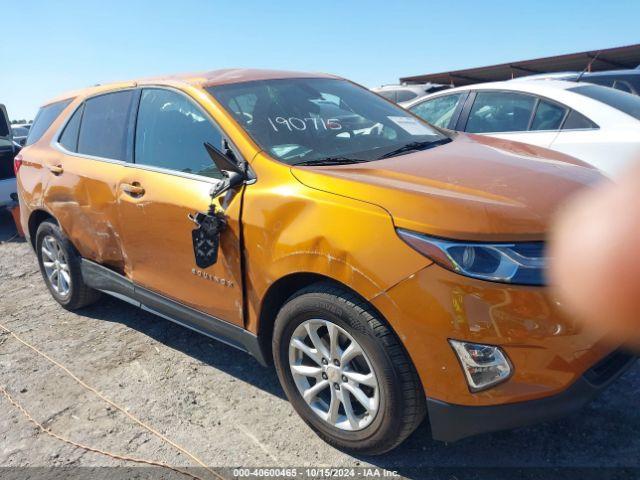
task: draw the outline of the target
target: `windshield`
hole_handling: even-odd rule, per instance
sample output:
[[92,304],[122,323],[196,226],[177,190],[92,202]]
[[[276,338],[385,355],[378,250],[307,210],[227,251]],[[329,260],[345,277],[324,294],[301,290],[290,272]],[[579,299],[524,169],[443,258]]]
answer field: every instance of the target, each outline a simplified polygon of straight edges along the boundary
[[345,80],[318,78],[299,78],[248,82],[210,87],[206,90],[231,113],[258,145],[276,159],[289,164],[344,163],[375,160],[426,148],[448,141],[447,137],[407,112],[372,93]]

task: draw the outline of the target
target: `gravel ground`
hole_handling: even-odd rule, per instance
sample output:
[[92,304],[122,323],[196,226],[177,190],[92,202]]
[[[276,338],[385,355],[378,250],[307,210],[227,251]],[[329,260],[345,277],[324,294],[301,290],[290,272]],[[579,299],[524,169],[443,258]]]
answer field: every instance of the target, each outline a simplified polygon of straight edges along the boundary
[[[405,477],[416,478],[455,467],[640,467],[640,411],[637,407],[640,390],[640,368],[637,364],[591,405],[563,420],[513,431],[478,436],[448,445],[431,441],[426,423],[398,449],[382,457],[354,457],[327,446],[300,420],[286,400],[273,370],[262,367],[246,354],[137,309],[121,301],[108,298],[78,313],[69,313],[53,301],[45,287],[30,247],[21,240],[9,240],[13,231],[6,214],[0,217],[0,273],[0,323],[63,365],[89,385],[213,467],[375,466],[397,471]],[[80,443],[119,454],[156,460],[177,466],[196,466],[190,458],[158,439],[10,335],[0,332],[0,385],[39,421],[52,431]],[[23,466],[121,466],[130,464],[66,444],[38,430],[0,394],[0,467]]]

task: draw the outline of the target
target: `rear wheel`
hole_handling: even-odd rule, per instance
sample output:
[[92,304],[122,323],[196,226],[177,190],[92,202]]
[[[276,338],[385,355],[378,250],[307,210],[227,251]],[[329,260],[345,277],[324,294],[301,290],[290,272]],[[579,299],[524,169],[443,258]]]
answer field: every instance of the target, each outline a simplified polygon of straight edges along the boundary
[[62,232],[58,225],[47,219],[39,225],[36,235],[36,251],[41,272],[46,284],[55,300],[64,307],[70,310],[78,309],[93,303],[100,298],[100,293],[84,284],[80,268],[80,257],[71,243]]
[[420,424],[425,414],[424,394],[416,372],[404,349],[387,325],[368,304],[355,294],[329,283],[320,283],[303,290],[289,300],[279,313],[275,323],[273,345],[274,358],[281,383],[292,405],[305,421],[327,442],[339,448],[363,454],[381,454],[397,446]]

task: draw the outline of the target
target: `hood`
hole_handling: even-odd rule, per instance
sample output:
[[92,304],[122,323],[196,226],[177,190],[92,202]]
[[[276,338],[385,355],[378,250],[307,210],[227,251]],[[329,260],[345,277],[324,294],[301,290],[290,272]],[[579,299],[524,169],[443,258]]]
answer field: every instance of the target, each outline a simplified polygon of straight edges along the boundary
[[302,183],[310,187],[378,205],[390,213],[396,226],[436,236],[464,240],[491,241],[543,240],[556,209],[573,193],[605,178],[596,170],[574,158],[539,147],[483,136],[459,134],[450,143],[427,150],[363,164],[315,167],[292,167],[292,173]]

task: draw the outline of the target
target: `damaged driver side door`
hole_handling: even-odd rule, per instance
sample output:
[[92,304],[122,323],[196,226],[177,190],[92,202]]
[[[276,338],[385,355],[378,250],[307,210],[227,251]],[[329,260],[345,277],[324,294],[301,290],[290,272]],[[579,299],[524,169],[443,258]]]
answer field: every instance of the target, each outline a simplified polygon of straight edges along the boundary
[[[211,192],[222,180],[222,174],[212,161],[204,146],[206,142],[221,150],[223,141],[222,132],[203,109],[184,93],[170,88],[144,88],[140,96],[134,145],[134,163],[130,164],[121,184],[119,197],[123,238],[131,269],[130,276],[136,285],[167,298],[222,320],[243,326],[242,282],[240,260],[240,205],[244,185],[212,199]],[[213,200],[217,212],[224,211],[226,226],[219,238],[220,242],[217,259],[213,265],[202,267],[197,266],[193,231],[198,228],[194,218],[209,211]]]

